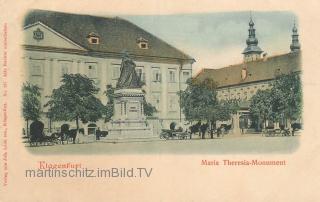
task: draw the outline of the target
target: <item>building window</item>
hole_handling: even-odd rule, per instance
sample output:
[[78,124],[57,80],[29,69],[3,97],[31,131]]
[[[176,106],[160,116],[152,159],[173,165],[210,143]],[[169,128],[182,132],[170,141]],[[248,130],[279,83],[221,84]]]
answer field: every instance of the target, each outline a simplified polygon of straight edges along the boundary
[[31,62],[30,71],[30,77],[29,79],[31,84],[33,84],[37,86],[42,90],[43,86],[43,69],[44,65],[42,61],[33,61]]
[[41,68],[40,64],[34,64],[33,66],[32,64],[31,71],[31,75],[34,76],[41,76],[42,74],[42,66]]
[[88,77],[92,79],[96,79],[98,76],[97,68],[97,64],[91,63],[93,64],[88,64]]
[[43,85],[43,77],[41,76],[32,76],[30,82],[31,83],[37,86],[41,89],[42,89]]
[[177,111],[177,96],[173,95],[169,95],[169,103],[168,107],[169,111]]
[[143,49],[148,49],[148,44],[146,43],[140,43],[140,48]]
[[112,67],[112,75],[113,79],[118,79],[120,76],[120,65],[118,64],[114,64]]
[[62,62],[60,63],[61,65],[61,71],[60,71],[61,73],[61,77],[63,77],[63,75],[71,73],[69,72],[70,70],[70,64],[67,62]]
[[281,75],[281,69],[279,67],[276,71],[275,69],[274,75],[275,73],[275,76],[277,76]]
[[186,82],[190,77],[190,73],[188,72],[183,72],[183,82]]
[[160,94],[158,93],[154,93],[152,96],[152,100],[154,107],[158,110],[156,111],[160,111]]
[[244,99],[247,100],[248,100],[247,93],[248,92],[244,92]]
[[140,49],[148,49],[149,48],[148,41],[148,40],[142,37],[140,37],[137,39],[137,43]]
[[92,44],[99,44],[100,43],[100,39],[99,35],[93,32],[91,32],[87,37],[89,43]]
[[137,67],[136,70],[137,75],[143,83],[144,81],[145,83],[145,75],[144,68],[142,67]]
[[160,69],[158,68],[153,68],[153,81],[156,82],[161,82],[161,76]]
[[173,82],[171,83],[176,82],[176,77],[175,79],[176,75],[176,70],[171,69],[170,71],[169,69],[169,82]]

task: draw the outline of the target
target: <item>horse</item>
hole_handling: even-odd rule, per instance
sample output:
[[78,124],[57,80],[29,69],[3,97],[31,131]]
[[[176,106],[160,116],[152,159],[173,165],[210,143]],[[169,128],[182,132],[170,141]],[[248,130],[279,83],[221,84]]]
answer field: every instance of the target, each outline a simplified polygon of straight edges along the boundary
[[200,123],[200,120],[198,123],[189,127],[190,131],[190,140],[192,136],[192,134],[197,134],[195,133],[200,132],[201,121]]
[[67,144],[68,142],[68,132],[70,127],[69,124],[65,124],[61,125],[61,128],[59,136],[60,136],[61,144],[64,144],[64,140],[67,140]]
[[77,129],[72,129],[68,131],[67,134],[67,140],[66,138],[67,142],[68,143],[70,139],[72,139],[72,143],[75,144],[75,142],[78,131]]
[[207,122],[206,124],[202,124],[200,127],[200,130],[202,134],[202,137],[200,138],[205,139],[205,134],[207,130],[207,129],[209,126],[209,125]]

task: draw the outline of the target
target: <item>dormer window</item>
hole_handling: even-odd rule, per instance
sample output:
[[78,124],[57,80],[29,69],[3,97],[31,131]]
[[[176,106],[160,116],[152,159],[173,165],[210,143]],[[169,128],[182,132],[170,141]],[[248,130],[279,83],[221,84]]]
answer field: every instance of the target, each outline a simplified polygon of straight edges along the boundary
[[145,38],[141,37],[137,39],[137,43],[140,49],[148,49],[149,48],[148,44],[148,40],[144,39]]
[[93,32],[91,32],[87,37],[89,43],[92,44],[99,44],[100,40],[100,36],[97,34]]

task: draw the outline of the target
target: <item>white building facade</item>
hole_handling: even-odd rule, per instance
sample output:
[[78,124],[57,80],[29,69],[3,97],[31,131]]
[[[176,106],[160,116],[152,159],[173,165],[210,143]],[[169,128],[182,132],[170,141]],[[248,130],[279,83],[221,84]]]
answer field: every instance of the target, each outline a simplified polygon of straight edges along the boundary
[[[154,116],[159,120],[162,127],[167,127],[172,122],[180,122],[184,120],[183,114],[181,113],[179,97],[177,92],[186,88],[186,80],[191,78],[194,59],[135,25],[125,20],[118,18],[108,18],[84,15],[80,15],[36,10],[29,13],[26,17],[24,25],[24,30],[25,42],[23,45],[24,50],[25,76],[26,80],[40,87],[41,91],[41,101],[44,105],[48,100],[47,96],[51,95],[53,89],[58,88],[61,84],[61,79],[64,74],[73,74],[78,73],[86,75],[95,81],[95,83],[100,90],[97,96],[105,105],[108,99],[104,93],[107,85],[112,85],[114,88],[120,75],[120,69],[121,59],[123,51],[127,51],[136,64],[136,70],[141,79],[145,84],[143,87],[146,93],[146,100],[158,109],[157,113]],[[43,115],[42,119],[46,126],[54,128],[59,128],[62,122],[53,122],[47,119]],[[102,120],[95,123],[104,130],[105,124]],[[44,115],[48,109],[44,108]]]

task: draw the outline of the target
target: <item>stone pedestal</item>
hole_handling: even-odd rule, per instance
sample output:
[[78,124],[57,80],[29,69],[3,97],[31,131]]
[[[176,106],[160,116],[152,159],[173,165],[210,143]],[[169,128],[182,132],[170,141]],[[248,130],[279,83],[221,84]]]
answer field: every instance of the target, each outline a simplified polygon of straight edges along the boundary
[[229,134],[236,135],[241,135],[241,131],[239,123],[239,119],[240,115],[238,111],[236,114],[232,115],[232,128],[230,132],[232,132]]
[[115,91],[114,104],[114,115],[110,124],[109,131],[108,139],[118,139],[141,138],[152,138],[152,131],[148,124],[144,115],[143,103],[144,99],[144,94],[141,89],[119,89]]

